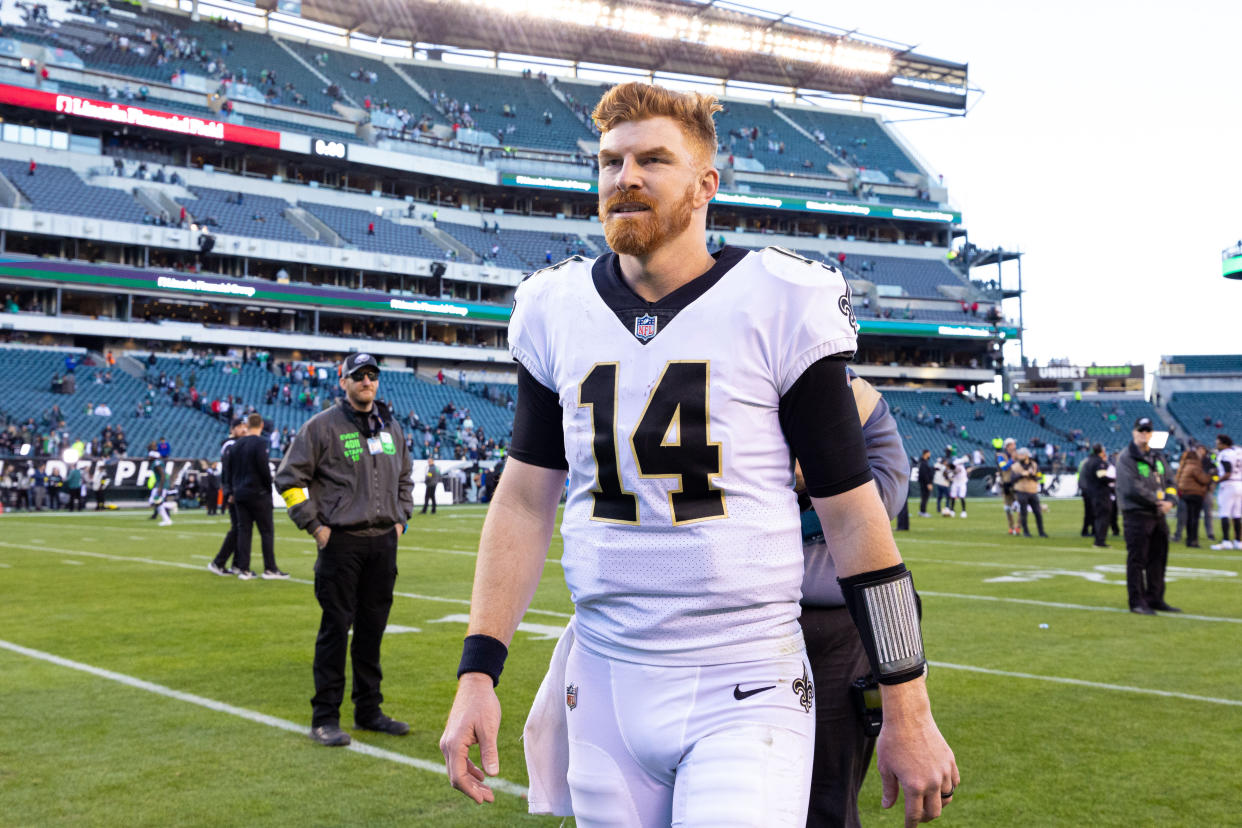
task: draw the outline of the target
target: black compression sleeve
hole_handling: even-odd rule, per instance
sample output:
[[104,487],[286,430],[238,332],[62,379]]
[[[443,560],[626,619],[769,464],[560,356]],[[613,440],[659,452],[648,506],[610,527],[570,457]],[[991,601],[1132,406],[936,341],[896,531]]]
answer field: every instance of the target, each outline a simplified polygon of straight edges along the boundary
[[848,385],[845,359],[827,357],[811,365],[782,397],[779,404],[780,423],[786,439],[801,466],[809,494],[815,497],[828,497],[856,488],[872,479],[863,433],[854,397]]
[[509,455],[522,462],[546,468],[567,470],[561,407],[556,393],[544,386],[519,362],[518,371],[518,390],[512,436]]

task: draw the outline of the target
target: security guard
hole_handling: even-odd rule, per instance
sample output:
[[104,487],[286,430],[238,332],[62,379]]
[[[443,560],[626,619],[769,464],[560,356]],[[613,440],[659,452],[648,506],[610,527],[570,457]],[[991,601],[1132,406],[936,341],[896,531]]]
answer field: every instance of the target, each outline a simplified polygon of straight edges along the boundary
[[1127,586],[1130,612],[1153,616],[1157,611],[1178,612],[1182,610],[1165,603],[1165,572],[1168,558],[1169,532],[1165,517],[1176,503],[1176,494],[1170,470],[1161,451],[1149,448],[1154,423],[1149,417],[1140,417],[1134,424],[1132,444],[1120,452],[1116,460],[1116,496],[1123,519],[1124,537],[1127,549]]
[[315,593],[323,612],[315,649],[311,739],[328,746],[349,745],[351,737],[339,728],[339,709],[344,692],[346,650],[352,625],[353,700],[356,728],[398,735],[408,734],[409,725],[382,714],[380,647],[392,602],[398,541],[413,511],[412,465],[401,428],[386,405],[376,401],[380,367],[372,354],[354,353],[343,362],[340,383],[346,397],[337,404],[304,423],[276,474],[276,484],[296,525],[314,536],[320,550],[315,567]]

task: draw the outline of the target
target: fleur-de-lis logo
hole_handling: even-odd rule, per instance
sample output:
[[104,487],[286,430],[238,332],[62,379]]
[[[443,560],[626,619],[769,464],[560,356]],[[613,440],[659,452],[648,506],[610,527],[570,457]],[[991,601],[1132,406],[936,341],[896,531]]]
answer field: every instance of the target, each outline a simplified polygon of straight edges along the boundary
[[811,679],[808,673],[805,663],[802,677],[795,680],[792,684],[792,691],[800,696],[799,701],[804,710],[809,713],[811,709],[814,697],[814,687]]

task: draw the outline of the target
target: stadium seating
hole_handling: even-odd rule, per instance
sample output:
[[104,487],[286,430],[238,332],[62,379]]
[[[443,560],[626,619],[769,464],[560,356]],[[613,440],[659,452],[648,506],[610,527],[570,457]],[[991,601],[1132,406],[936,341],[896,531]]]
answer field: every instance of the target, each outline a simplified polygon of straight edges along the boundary
[[845,267],[859,278],[871,281],[878,285],[892,285],[900,287],[904,295],[914,298],[945,298],[937,288],[942,285],[964,288],[968,286],[959,274],[942,261],[936,260],[903,258],[894,256],[862,255],[850,254],[845,261]]
[[282,199],[243,193],[239,204],[237,191],[228,191],[192,186],[190,190],[197,198],[180,200],[197,223],[207,223],[210,229],[222,233],[296,243],[322,243],[310,239],[284,217],[284,212],[290,205]]
[[[795,172],[812,170],[822,174],[833,159],[811,140],[778,116],[772,108],[765,105],[729,100],[723,102],[725,109],[716,116],[717,137],[724,153],[753,158],[763,164],[764,168]],[[769,140],[784,145],[783,152],[769,149]],[[810,169],[804,166],[804,160],[812,161]]]
[[[488,233],[477,227],[440,221],[436,224],[438,228],[448,233],[474,251],[479,257],[494,262],[497,266],[524,270],[531,269],[507,245],[509,230],[502,234]],[[498,247],[495,253],[491,252],[494,246]]]
[[[1168,425],[1151,403],[1140,399],[1123,399],[1119,400],[1066,400],[1066,406],[1063,411],[1055,400],[1039,400],[1039,416],[1043,417],[1047,427],[1067,435],[1079,429],[1082,433],[1081,442],[1087,444],[1100,443],[1111,451],[1119,448],[1130,442],[1132,425],[1138,417],[1151,417],[1158,427],[1167,429]],[[1172,439],[1166,453],[1173,455],[1179,453],[1179,441]]]
[[[1196,440],[1213,447],[1216,434],[1226,433],[1237,443],[1242,443],[1242,392],[1176,392],[1168,402],[1168,408],[1181,425],[1184,433],[1188,434]],[[1179,361],[1186,357],[1174,357]],[[1221,427],[1215,425],[1219,420]]]
[[73,171],[64,167],[40,164],[33,175],[29,175],[29,162],[0,158],[0,171],[30,202],[33,209],[62,214],[141,223],[147,214],[132,196],[120,190],[88,185]]
[[[446,259],[446,251],[423,234],[421,228],[397,223],[367,211],[312,202],[299,202],[299,206],[316,216],[345,240],[361,249],[380,253],[436,259]],[[367,229],[372,222],[375,228],[374,234],[368,234]]]
[[[499,131],[504,133],[502,144],[572,153],[579,151],[578,140],[594,140],[592,135],[573,113],[569,111],[543,81],[533,77],[524,78],[505,74],[442,68],[429,62],[403,65],[402,69],[430,94],[439,93],[462,103],[470,102],[470,114],[478,130],[495,135]],[[506,104],[517,114],[513,117],[504,117],[503,111]],[[543,112],[552,114],[551,123],[544,123]]]
[[918,172],[919,168],[900,148],[881,126],[872,118],[825,111],[817,111],[800,108],[788,108],[781,111],[814,135],[817,129],[825,135],[825,145],[841,153],[851,165],[879,170],[894,179],[896,171]]
[[[347,93],[362,107],[368,96],[377,110],[386,101],[396,109],[405,108],[417,119],[425,115],[432,116],[436,124],[444,122],[431,103],[422,97],[407,83],[382,61],[354,53],[347,54],[324,49],[312,43],[283,42]],[[362,72],[374,73],[376,79],[372,83]]]
[[1185,366],[1184,370],[1186,374],[1201,373],[1242,373],[1242,355],[1175,355],[1167,358],[1167,363]]

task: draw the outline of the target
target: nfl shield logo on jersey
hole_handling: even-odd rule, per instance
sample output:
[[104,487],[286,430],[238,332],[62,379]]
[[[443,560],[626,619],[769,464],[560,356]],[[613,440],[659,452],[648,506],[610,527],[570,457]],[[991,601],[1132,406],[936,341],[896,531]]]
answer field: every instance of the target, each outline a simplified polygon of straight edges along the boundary
[[645,343],[653,338],[657,332],[657,318],[649,314],[645,314],[636,318],[634,332],[636,338]]
[[578,691],[578,685],[571,683],[566,687],[566,699],[567,707],[571,710],[575,709],[577,705]]

